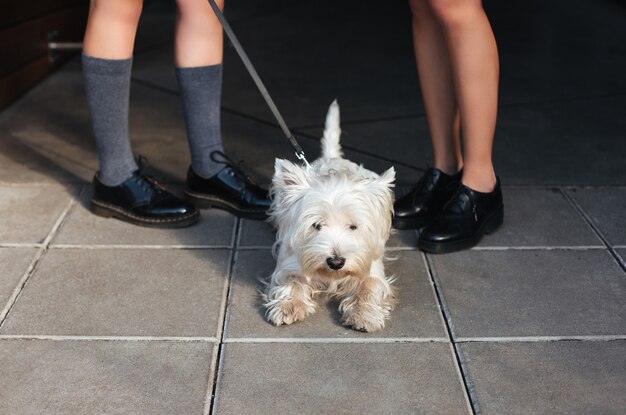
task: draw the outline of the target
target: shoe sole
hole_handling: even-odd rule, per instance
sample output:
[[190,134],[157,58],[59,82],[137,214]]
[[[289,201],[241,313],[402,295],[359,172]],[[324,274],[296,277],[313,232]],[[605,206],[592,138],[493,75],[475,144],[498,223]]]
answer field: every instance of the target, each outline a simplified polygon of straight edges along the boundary
[[234,215],[241,218],[253,220],[266,220],[268,216],[266,211],[255,211],[243,210],[234,205],[228,203],[220,199],[208,197],[202,194],[192,193],[185,191],[185,199],[193,204],[197,209],[209,209],[213,208],[225,210]]
[[156,228],[182,228],[190,226],[198,222],[200,215],[198,211],[191,214],[174,219],[155,219],[138,216],[120,207],[96,200],[91,200],[91,210],[95,215],[106,218],[115,218],[131,224],[147,227]]
[[478,244],[484,235],[488,235],[496,231],[503,224],[503,207],[500,207],[486,219],[481,227],[475,234],[468,238],[462,240],[447,242],[429,242],[418,239],[418,248],[427,253],[438,254],[450,253],[468,249]]

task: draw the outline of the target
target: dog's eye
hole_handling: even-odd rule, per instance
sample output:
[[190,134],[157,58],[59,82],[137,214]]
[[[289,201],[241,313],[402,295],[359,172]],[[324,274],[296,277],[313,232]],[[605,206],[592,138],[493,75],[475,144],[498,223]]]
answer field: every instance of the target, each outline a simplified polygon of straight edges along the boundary
[[355,230],[357,229],[357,225],[353,224],[352,223],[349,227],[350,230]]
[[322,228],[322,224],[320,223],[314,223],[312,226],[315,230],[320,231]]

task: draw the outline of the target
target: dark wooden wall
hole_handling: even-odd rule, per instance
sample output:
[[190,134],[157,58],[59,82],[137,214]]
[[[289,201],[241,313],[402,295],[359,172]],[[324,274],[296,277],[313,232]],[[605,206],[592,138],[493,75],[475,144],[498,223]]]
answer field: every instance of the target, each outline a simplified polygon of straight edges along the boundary
[[57,32],[57,41],[68,42],[82,42],[89,4],[88,0],[0,0],[0,109],[5,107],[22,94],[39,82],[48,74],[62,64],[72,54],[67,52],[55,53],[55,59],[52,60],[47,46],[50,32]]

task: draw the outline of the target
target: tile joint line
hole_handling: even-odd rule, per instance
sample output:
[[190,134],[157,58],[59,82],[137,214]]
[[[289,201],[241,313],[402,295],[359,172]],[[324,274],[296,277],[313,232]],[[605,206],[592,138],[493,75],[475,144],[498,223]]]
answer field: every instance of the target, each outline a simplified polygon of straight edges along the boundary
[[242,228],[242,220],[237,217],[233,232],[232,247],[226,284],[222,298],[223,304],[222,313],[217,335],[219,342],[217,346],[217,353],[212,358],[212,366],[213,371],[212,382],[207,385],[207,390],[204,399],[204,404],[203,415],[209,415],[211,411],[215,411],[214,406],[216,403],[218,386],[223,358],[223,350],[225,335],[226,323],[228,316],[228,307],[230,296],[234,265],[237,257],[237,252],[240,240],[240,236]]
[[101,249],[154,249],[191,250],[229,250],[233,247],[229,245],[147,245],[113,244],[91,245],[89,244],[55,244],[48,247],[52,250],[67,249],[90,249],[94,250]]
[[456,337],[453,323],[446,303],[440,289],[438,280],[436,273],[428,255],[422,251],[422,256],[430,281],[435,292],[436,299],[442,314],[446,330],[450,340],[456,366],[457,372],[464,387],[465,396],[469,404],[469,408],[474,415],[480,415],[481,411],[474,391],[474,387],[466,368],[464,361],[456,344]]
[[74,206],[83,193],[84,188],[80,188],[70,199],[67,205],[53,225],[48,234],[41,244],[26,270],[14,290],[5,306],[0,312],[0,328],[2,327],[7,318],[17,301],[21,293],[31,277],[34,273],[40,261],[47,251],[50,244],[69,212]]
[[481,343],[485,342],[496,343],[531,342],[552,342],[575,341],[595,342],[608,341],[619,341],[626,340],[626,335],[582,335],[580,336],[534,336],[484,337],[458,337],[456,340],[457,343]]
[[442,337],[425,338],[413,337],[367,337],[361,338],[357,337],[341,338],[291,338],[280,337],[278,338],[230,338],[223,341],[224,344],[257,344],[261,343],[290,344],[354,344],[409,343],[450,343],[449,339]]
[[606,237],[599,228],[591,217],[583,208],[578,202],[570,193],[567,189],[559,188],[560,191],[564,196],[574,207],[596,234],[606,247],[611,255],[620,267],[622,271],[626,273],[626,263],[621,257],[610,243]]
[[143,342],[194,342],[213,343],[217,342],[217,338],[213,337],[161,336],[109,336],[87,335],[63,335],[29,334],[23,335],[1,334],[0,341],[5,340],[31,340],[54,341],[98,341]]

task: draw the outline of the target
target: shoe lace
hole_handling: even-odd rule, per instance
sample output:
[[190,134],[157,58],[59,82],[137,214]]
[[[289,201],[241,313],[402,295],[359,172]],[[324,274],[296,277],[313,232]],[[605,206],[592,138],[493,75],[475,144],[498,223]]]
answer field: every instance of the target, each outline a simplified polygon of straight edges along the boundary
[[256,184],[254,181],[241,167],[244,162],[243,160],[238,161],[240,162],[235,162],[225,154],[218,150],[216,150],[210,153],[210,158],[213,162],[229,166],[236,176],[242,180],[252,184]]
[[147,192],[153,189],[160,191],[165,191],[165,189],[159,182],[157,178],[152,175],[147,174],[147,170],[149,167],[149,163],[147,158],[142,155],[137,155],[137,163],[140,175],[144,179],[139,181],[140,186]]

